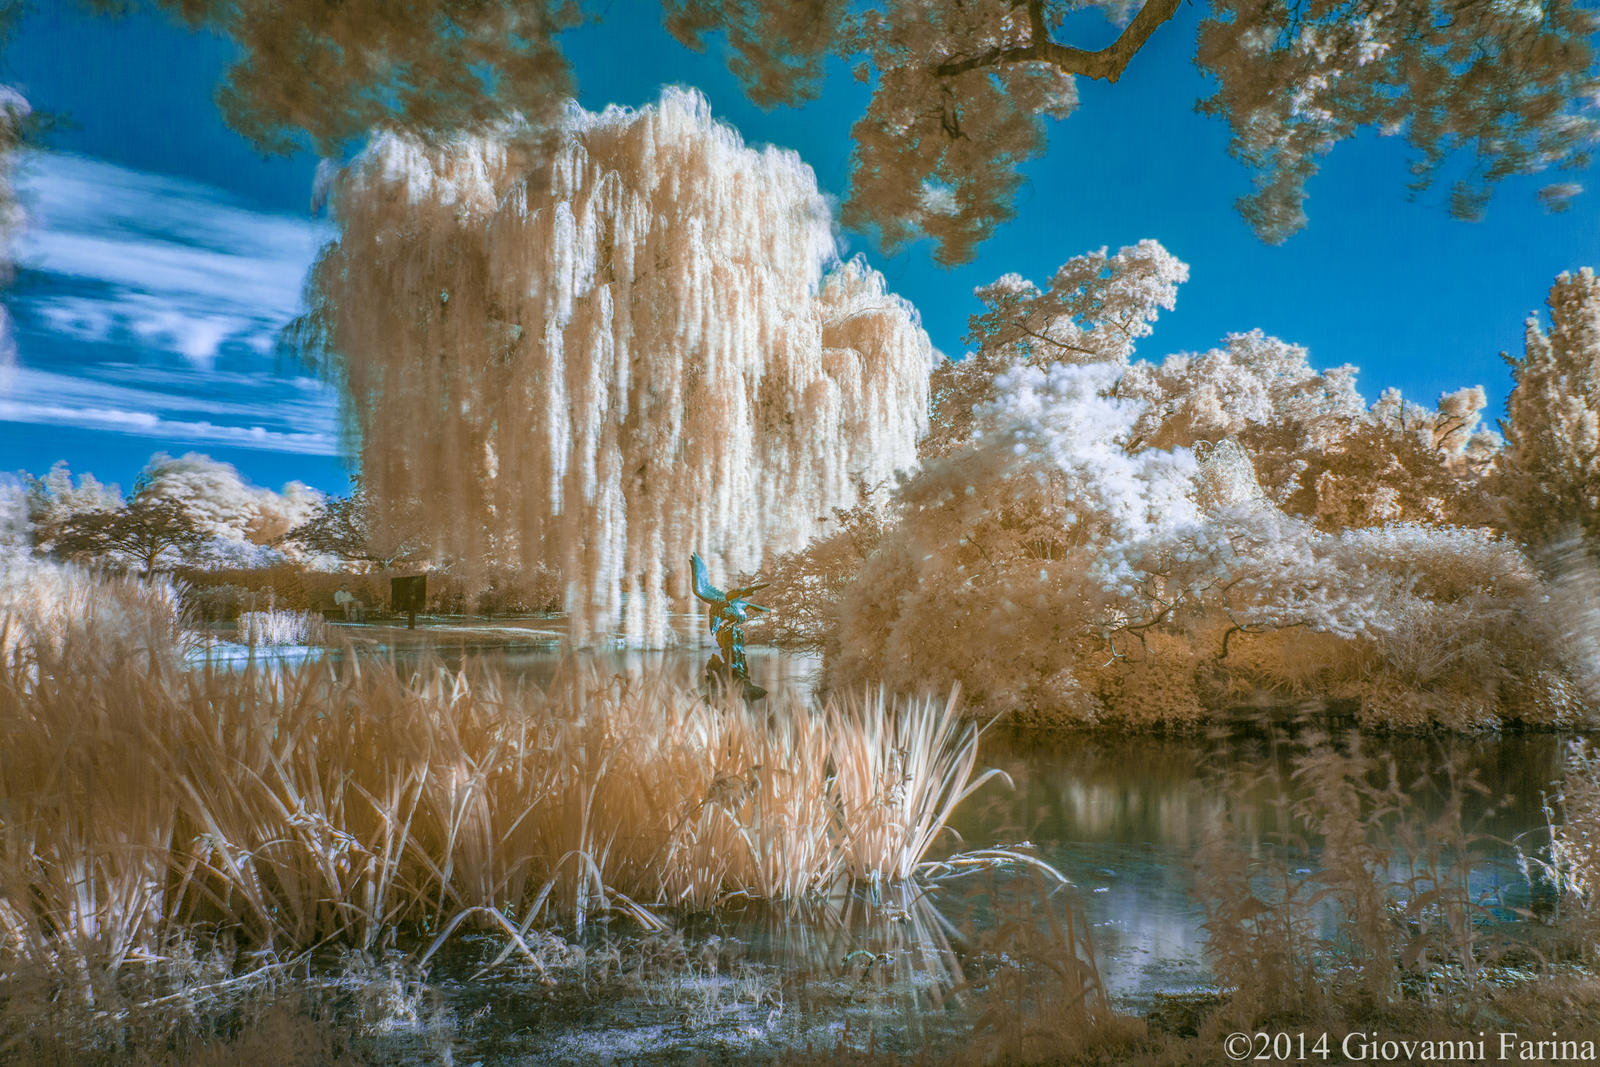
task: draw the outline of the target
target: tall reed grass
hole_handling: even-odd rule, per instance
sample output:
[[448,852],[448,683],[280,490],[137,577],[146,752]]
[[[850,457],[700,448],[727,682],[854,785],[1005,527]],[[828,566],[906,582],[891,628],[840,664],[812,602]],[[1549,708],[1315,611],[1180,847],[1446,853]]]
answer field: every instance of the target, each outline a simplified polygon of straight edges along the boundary
[[1580,938],[1586,957],[1600,959],[1600,846],[1600,752],[1589,739],[1571,741],[1567,747],[1564,778],[1554,804],[1547,798],[1544,810],[1549,827],[1549,844],[1544,856],[1518,851],[1525,875],[1551,893],[1552,921],[1565,923]]
[[83,650],[91,646],[100,658],[116,659],[135,652],[168,659],[178,656],[184,643],[180,588],[167,578],[149,580],[42,560],[20,552],[0,549],[0,654],[8,660],[43,648],[59,654],[68,642]]
[[907,878],[920,864],[953,807],[987,777],[974,774],[977,733],[950,702],[892,702],[879,696],[831,700],[819,708],[784,692],[753,708],[735,696],[703,697],[687,674],[612,675],[571,664],[547,690],[523,687],[479,666],[455,673],[434,665],[403,677],[389,665],[308,663],[280,669],[186,670],[162,660],[102,657],[97,642],[71,634],[8,660],[0,678],[0,970],[21,961],[113,971],[127,961],[156,958],[194,929],[225,930],[242,945],[282,955],[334,942],[367,949],[396,936],[413,941],[424,959],[465,922],[496,928],[515,951],[535,926],[556,918],[577,925],[607,910],[655,927],[659,908],[706,908],[735,897],[798,899],[844,880],[884,883]]
[[253,647],[274,647],[300,645],[319,645],[327,642],[330,629],[321,615],[315,612],[277,609],[247,612],[238,615],[237,631],[243,642]]

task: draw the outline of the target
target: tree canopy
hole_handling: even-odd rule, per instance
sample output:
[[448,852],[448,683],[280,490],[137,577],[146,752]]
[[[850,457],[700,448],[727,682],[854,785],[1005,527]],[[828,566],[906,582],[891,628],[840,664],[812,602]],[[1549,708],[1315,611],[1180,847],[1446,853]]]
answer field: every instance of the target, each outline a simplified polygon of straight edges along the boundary
[[[1596,13],[1591,0],[1211,0],[1195,32],[1194,61],[1214,87],[1198,106],[1230,126],[1231,152],[1249,168],[1256,188],[1237,203],[1247,222],[1267,241],[1280,241],[1305,225],[1306,184],[1330,150],[1365,130],[1404,137],[1414,150],[1413,183],[1423,188],[1449,170],[1452,210],[1467,218],[1481,212],[1495,183],[1512,175],[1586,166],[1596,135]],[[1020,164],[1045,150],[1046,119],[1067,117],[1078,106],[1077,78],[1119,81],[1155,37],[1177,33],[1179,0],[772,0],[662,0],[665,25],[679,41],[698,50],[721,38],[731,69],[755,104],[800,104],[819,95],[829,58],[844,59],[872,89],[867,111],[853,127],[853,174],[841,220],[853,228],[877,232],[888,249],[927,235],[947,265],[972,259],[975,244],[1012,216]],[[404,4],[372,0],[155,0],[187,21],[230,35],[241,51],[218,95],[228,121],[266,150],[287,150],[303,136],[329,157],[379,127],[427,138],[458,131],[480,132],[518,115],[527,141],[546,139],[574,83],[559,37],[605,9],[582,0],[425,0]],[[1582,188],[1574,181],[1555,181],[1540,196],[1557,209]],[[121,0],[88,0],[101,9],[117,9]]]
[[[1517,541],[1539,545],[1540,523],[1595,523],[1597,438],[1593,385],[1600,289],[1589,272],[1561,277],[1552,293],[1549,334],[1533,322],[1512,401],[1511,450],[1481,424],[1486,395],[1476,386],[1444,393],[1432,409],[1387,390],[1369,406],[1356,390],[1353,366],[1314,371],[1305,348],[1250,330],[1206,352],[1136,360],[1135,344],[1173,304],[1189,269],[1155,241],[1068,259],[1044,288],[1012,274],[978,290],[986,308],[971,319],[975,355],[935,372],[936,405],[921,464],[888,493],[886,522],[862,511],[772,567],[774,604],[812,596],[820,606],[772,636],[825,648],[829,683],[849,687],[877,681],[904,690],[957,685],[973,706],[1063,722],[1190,721],[1253,694],[1288,700],[1312,694],[1351,701],[1365,721],[1394,724],[1576,721],[1591,677],[1574,597],[1541,575]],[[849,550],[862,533],[869,534],[867,552]]]
[[432,143],[394,134],[380,137],[340,175],[331,199],[340,234],[312,271],[304,333],[345,388],[376,536],[425,545],[433,556],[482,573],[492,562],[559,568],[578,640],[624,625],[631,639],[665,640],[669,593],[685,595],[689,553],[699,551],[716,576],[759,565],[764,552],[800,548],[830,508],[851,503],[857,477],[876,482],[911,464],[925,419],[933,350],[914,310],[858,259],[839,263],[828,207],[810,169],[791,151],[749,149],[696,92],[668,88],[653,107],[570,113],[559,152],[544,157],[520,151],[518,131]]
[[54,552],[63,558],[70,559],[124,556],[136,563],[145,574],[153,574],[165,556],[170,563],[200,549],[209,539],[183,504],[173,498],[160,498],[141,494],[135,496],[127,506],[113,510],[90,510],[73,515],[60,525],[54,532]]
[[41,478],[23,474],[28,522],[36,548],[70,559],[88,559],[150,571],[161,564],[206,565],[257,565],[284,557],[265,547],[308,519],[321,503],[321,495],[297,482],[288,483],[281,493],[248,484],[233,466],[194,452],[175,457],[158,451],[140,472],[126,501],[117,485],[105,485],[87,473],[75,479],[63,460]]

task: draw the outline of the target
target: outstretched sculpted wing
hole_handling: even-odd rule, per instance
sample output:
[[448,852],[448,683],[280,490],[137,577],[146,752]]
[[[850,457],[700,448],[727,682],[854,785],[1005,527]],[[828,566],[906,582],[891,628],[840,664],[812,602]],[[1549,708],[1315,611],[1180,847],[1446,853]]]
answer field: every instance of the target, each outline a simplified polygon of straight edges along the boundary
[[759,585],[750,585],[749,589],[734,589],[728,596],[728,603],[738,609],[741,619],[747,611],[771,611],[771,608],[764,608],[756,603],[751,603],[746,598],[749,593],[753,593],[758,589],[766,589],[767,581]]
[[732,589],[726,594],[730,600],[739,599],[744,599],[753,593],[761,589],[768,587],[771,583],[763,582],[758,582],[748,586]]
[[709,603],[723,603],[728,599],[726,594],[710,584],[705,564],[698,553],[691,553],[691,565],[693,580],[693,591],[697,597]]

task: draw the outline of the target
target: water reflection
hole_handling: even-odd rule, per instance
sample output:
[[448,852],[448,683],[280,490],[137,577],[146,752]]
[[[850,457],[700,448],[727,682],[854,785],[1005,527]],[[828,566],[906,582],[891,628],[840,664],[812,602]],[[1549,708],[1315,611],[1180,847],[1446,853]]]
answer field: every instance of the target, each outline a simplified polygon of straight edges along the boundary
[[[419,619],[419,629],[366,624],[334,626],[338,644],[328,654],[336,662],[354,656],[391,659],[402,667],[435,661],[456,670],[470,657],[484,661],[516,680],[542,688],[550,682],[565,658],[576,657],[601,664],[606,670],[624,673],[703,665],[714,648],[701,615],[686,613],[668,616],[675,643],[668,649],[638,649],[615,640],[568,651],[565,616],[534,616],[493,620],[456,617]],[[769,691],[785,685],[807,692],[814,690],[822,666],[818,655],[787,653],[770,647],[750,646],[747,651],[751,679]]]
[[[1203,961],[1203,912],[1194,892],[1195,858],[1206,821],[1225,814],[1255,850],[1272,849],[1284,802],[1305,796],[1308,788],[1290,774],[1295,756],[1305,751],[1305,735],[1251,729],[1207,737],[1057,737],[995,732],[986,737],[979,764],[1004,768],[1017,787],[987,786],[957,811],[952,825],[969,844],[1026,840],[1077,884],[1094,930],[1096,948],[1107,989],[1116,997],[1137,999],[1159,992],[1183,992],[1210,982]],[[1363,738],[1362,751],[1394,766],[1396,780],[1426,820],[1442,815],[1448,802],[1444,778],[1483,786],[1461,791],[1462,829],[1477,836],[1469,890],[1478,899],[1520,907],[1528,902],[1528,886],[1516,864],[1515,841],[1531,852],[1546,842],[1542,800],[1562,774],[1563,739],[1553,735],[1529,734],[1478,738],[1411,737]],[[1396,880],[1408,876],[1403,856],[1389,874]]]

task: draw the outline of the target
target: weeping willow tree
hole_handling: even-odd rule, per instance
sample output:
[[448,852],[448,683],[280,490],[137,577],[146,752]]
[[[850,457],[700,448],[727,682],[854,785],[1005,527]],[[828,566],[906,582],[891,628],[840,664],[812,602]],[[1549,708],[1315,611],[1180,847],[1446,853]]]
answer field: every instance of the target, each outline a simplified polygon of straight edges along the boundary
[[798,549],[832,507],[851,503],[857,479],[879,480],[912,463],[925,422],[932,349],[911,305],[886,291],[883,277],[858,261],[839,263],[830,215],[811,170],[789,151],[748,149],[734,130],[713,122],[703,96],[669,89],[653,108],[569,113],[554,154],[516,127],[432,145],[397,134],[380,135],[334,182],[331,207],[340,232],[313,269],[307,329],[328,370],[344,384],[349,422],[378,527],[393,535],[422,536],[435,552],[467,567],[542,562],[559,566],[577,639],[621,629],[632,641],[663,642],[669,598],[686,596],[688,555],[699,550],[716,575],[758,567],[766,552]]

